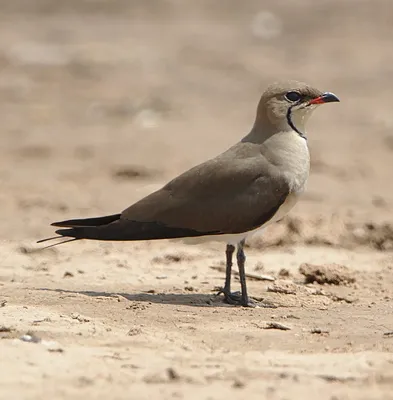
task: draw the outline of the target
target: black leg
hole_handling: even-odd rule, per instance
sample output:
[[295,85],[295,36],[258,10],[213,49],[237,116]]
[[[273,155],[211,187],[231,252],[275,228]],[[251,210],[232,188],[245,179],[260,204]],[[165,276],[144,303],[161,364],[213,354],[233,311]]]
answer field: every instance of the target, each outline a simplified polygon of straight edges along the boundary
[[231,293],[231,272],[233,263],[232,262],[233,255],[235,250],[235,246],[228,244],[226,248],[226,272],[225,283],[224,287],[220,289],[217,295],[224,294],[225,301],[229,304],[240,304],[241,297],[239,292]]
[[226,248],[226,272],[225,283],[224,287],[220,289],[217,295],[224,294],[225,301],[229,304],[239,304],[241,299],[240,292],[231,293],[230,289],[231,287],[231,276],[232,264],[233,266],[232,260],[235,249],[233,245],[228,244]]
[[231,283],[231,271],[233,263],[232,262],[233,254],[235,250],[235,246],[228,244],[226,248],[226,273],[224,289],[223,288],[224,293],[230,293]]
[[237,255],[237,261],[242,292],[231,292],[231,270],[233,265],[232,260],[235,249],[234,245],[227,245],[226,252],[226,275],[224,288],[221,289],[218,294],[224,293],[225,301],[229,304],[240,305],[248,307],[255,307],[254,303],[248,298],[246,283],[245,270],[245,257],[243,248],[244,244],[244,240],[238,244]]
[[241,305],[245,307],[255,307],[255,304],[249,299],[247,291],[245,271],[245,262],[246,258],[243,249],[245,241],[243,240],[238,244],[237,253],[237,261],[239,273],[240,282],[241,286]]

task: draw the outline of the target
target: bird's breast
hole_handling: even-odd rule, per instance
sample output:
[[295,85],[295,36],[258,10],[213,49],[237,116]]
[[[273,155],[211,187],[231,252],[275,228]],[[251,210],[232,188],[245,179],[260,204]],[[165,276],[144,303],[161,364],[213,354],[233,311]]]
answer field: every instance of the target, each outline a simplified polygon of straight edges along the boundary
[[307,142],[304,138],[300,136],[294,131],[290,131],[286,132],[282,132],[271,137],[265,144],[266,150],[264,155],[275,168],[279,175],[285,179],[289,186],[291,193],[297,198],[304,190],[309,175],[310,165],[310,157]]

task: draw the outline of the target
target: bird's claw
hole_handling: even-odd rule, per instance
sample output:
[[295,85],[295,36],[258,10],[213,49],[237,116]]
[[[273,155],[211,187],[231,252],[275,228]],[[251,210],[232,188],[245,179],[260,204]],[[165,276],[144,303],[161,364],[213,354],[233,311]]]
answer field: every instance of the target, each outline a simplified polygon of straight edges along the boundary
[[231,292],[225,289],[226,288],[222,288],[217,292],[216,296],[223,294],[224,296],[224,301],[228,304],[235,305],[239,305],[245,307],[250,307],[255,308],[257,305],[254,301],[248,298],[243,299],[242,293],[238,291],[234,292]]

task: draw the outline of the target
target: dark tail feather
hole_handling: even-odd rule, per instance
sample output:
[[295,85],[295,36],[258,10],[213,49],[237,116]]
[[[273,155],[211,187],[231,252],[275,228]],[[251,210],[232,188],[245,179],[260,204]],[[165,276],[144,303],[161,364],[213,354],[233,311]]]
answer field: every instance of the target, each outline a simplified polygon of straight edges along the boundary
[[107,228],[107,225],[95,227],[96,226],[88,227],[78,227],[63,229],[56,230],[55,233],[63,237],[69,237],[73,238],[77,240],[80,239],[103,240],[122,240],[121,237],[117,239],[113,237],[107,237],[106,233],[106,229],[99,229],[102,228]]
[[[68,237],[76,239],[83,239],[109,241],[134,241],[147,240],[170,239],[189,237],[194,237],[207,235],[220,234],[219,231],[202,232],[188,228],[167,226],[167,225],[158,221],[138,221],[126,219],[122,219],[120,214],[96,218],[64,221],[51,224],[55,226],[65,227],[67,229],[62,229],[56,230],[56,234],[64,237]],[[54,237],[40,241],[52,240]]]
[[[38,249],[33,250],[35,251],[40,251],[53,247],[70,242],[78,240],[81,240],[78,238],[73,238],[49,245],[46,246]],[[52,240],[62,238],[62,236],[56,236],[54,237],[38,240],[37,243],[41,243]]]
[[52,237],[43,239],[37,241],[36,243],[42,243],[48,241],[55,240],[53,239],[58,239],[59,237],[60,236],[56,236]]
[[115,215],[93,218],[81,219],[69,220],[57,222],[55,222],[51,224],[52,226],[61,227],[87,227],[107,225],[107,224],[111,223],[120,219],[121,214],[115,214]]
[[194,237],[221,233],[217,231],[207,232],[201,232],[187,228],[183,228],[171,227],[159,222],[145,222],[122,219],[120,219],[112,223],[106,225],[96,226],[78,226],[70,228],[56,230],[56,234],[66,237],[70,237],[80,239],[84,239],[110,241],[135,241],[146,240],[169,239],[188,237]]
[[[56,243],[49,245],[46,246],[40,249],[41,250],[47,249],[53,247],[70,242],[76,241],[81,239],[77,238],[70,238],[72,239],[68,239],[61,242]],[[59,238],[62,236],[59,236],[55,238]],[[53,237],[52,239],[54,239]],[[42,242],[41,240],[40,242]]]
[[67,240],[44,247],[41,250],[59,245],[65,243],[81,239],[83,238],[83,235],[78,235],[78,237],[74,237],[74,235],[65,235],[58,232],[74,232],[72,231],[83,232],[87,228],[94,228],[107,225],[120,219],[120,214],[113,215],[95,218],[81,219],[70,220],[52,223],[51,226],[65,227],[69,227],[72,229],[65,229],[59,230],[55,233],[59,233],[60,236],[51,237],[39,240],[37,243],[41,243],[61,238],[61,237],[66,236],[72,237],[72,239]]

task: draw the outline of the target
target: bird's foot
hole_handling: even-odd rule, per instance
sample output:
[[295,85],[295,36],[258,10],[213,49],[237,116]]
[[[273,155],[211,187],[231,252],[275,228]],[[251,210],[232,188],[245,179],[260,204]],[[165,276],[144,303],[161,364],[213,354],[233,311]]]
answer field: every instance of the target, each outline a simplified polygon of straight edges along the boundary
[[243,307],[254,308],[258,307],[258,303],[248,297],[246,299],[242,299],[239,304]]
[[255,302],[247,296],[248,297],[244,298],[243,297],[240,291],[232,292],[225,290],[225,288],[222,288],[218,291],[217,296],[223,293],[224,297],[224,301],[228,304],[240,306],[247,307],[255,308],[258,304]]

